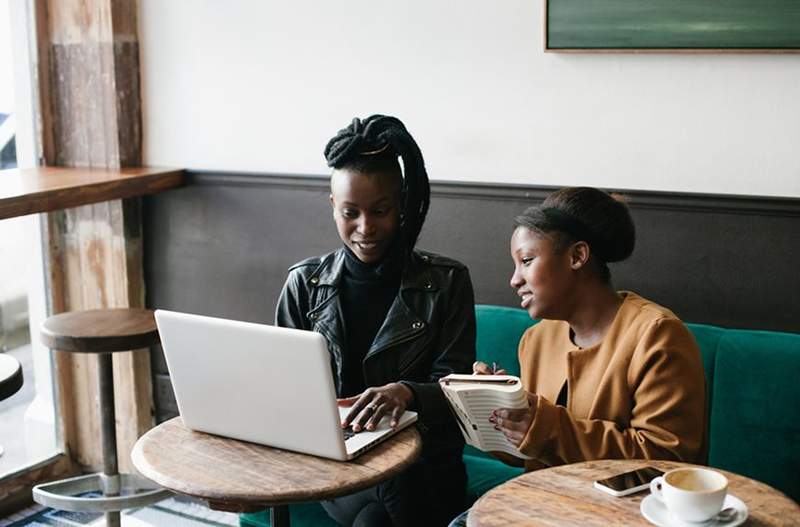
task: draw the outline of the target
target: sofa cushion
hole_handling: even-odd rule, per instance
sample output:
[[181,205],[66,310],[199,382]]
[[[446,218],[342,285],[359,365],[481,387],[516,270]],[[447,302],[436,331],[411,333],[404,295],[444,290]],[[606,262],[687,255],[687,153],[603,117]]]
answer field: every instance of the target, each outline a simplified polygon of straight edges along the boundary
[[[304,503],[289,505],[290,517],[290,525],[297,527],[307,526],[322,527],[337,527],[338,525],[335,521],[330,518],[319,503]],[[267,527],[271,526],[269,511],[259,511],[261,512],[240,514],[239,519],[239,523],[240,527]]]
[[497,460],[481,456],[464,455],[464,460],[466,467],[468,479],[468,484],[467,493],[468,499],[472,502],[492,488],[522,474],[524,469],[509,466]]
[[763,481],[777,488],[796,500],[800,499],[800,335],[763,331],[727,330],[718,345],[714,370],[713,405],[710,421],[710,439],[709,464]]

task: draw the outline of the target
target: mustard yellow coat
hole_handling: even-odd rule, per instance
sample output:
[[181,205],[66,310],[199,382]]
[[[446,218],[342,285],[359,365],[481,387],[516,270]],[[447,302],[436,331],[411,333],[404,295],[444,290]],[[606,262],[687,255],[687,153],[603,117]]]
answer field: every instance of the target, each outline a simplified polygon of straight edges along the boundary
[[[544,320],[527,331],[520,340],[519,357],[523,385],[530,392],[540,395],[533,422],[518,450],[534,458],[525,464],[528,469],[599,459],[666,459],[700,463],[704,457],[706,431],[704,371],[698,346],[686,326],[669,310],[630,292],[620,292],[624,300],[607,334],[599,344],[582,350],[571,341],[569,325],[565,322]],[[568,385],[567,408],[554,404],[565,381]]]

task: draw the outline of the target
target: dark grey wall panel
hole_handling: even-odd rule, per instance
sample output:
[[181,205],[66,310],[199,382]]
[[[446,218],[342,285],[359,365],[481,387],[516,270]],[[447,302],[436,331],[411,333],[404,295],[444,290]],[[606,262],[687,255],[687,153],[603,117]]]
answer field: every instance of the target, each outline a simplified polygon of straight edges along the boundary
[[327,190],[322,185],[291,187],[263,176],[239,176],[189,175],[189,185],[144,201],[145,257],[145,275],[148,305],[161,308],[187,311],[257,322],[271,322],[278,293],[290,264],[304,257],[336,247],[336,233],[332,220]]
[[[289,265],[305,257],[324,253],[339,246],[331,215],[326,178],[192,172],[185,187],[144,198],[145,275],[148,306],[261,322],[272,322],[274,306]],[[800,274],[797,270],[800,200],[664,193],[627,191],[638,232],[637,248],[631,260],[611,267],[616,288],[633,290],[672,309],[685,320],[734,327],[800,331]],[[554,188],[526,186],[448,183],[433,183],[431,210],[418,246],[462,260],[470,269],[478,302],[517,306],[517,298],[508,284],[512,268],[508,247],[512,218],[526,207],[539,202]],[[153,355],[159,418],[175,414],[165,363],[158,349]]]

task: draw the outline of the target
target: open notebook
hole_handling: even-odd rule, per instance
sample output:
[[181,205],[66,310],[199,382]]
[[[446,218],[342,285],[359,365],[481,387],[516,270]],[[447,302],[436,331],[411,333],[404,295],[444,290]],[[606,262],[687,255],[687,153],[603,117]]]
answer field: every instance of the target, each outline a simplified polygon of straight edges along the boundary
[[451,374],[440,379],[439,382],[465,438],[466,443],[485,452],[502,452],[523,459],[529,459],[529,457],[519,452],[515,446],[509,442],[502,432],[495,429],[489,419],[493,410],[500,408],[528,408],[528,400],[519,378],[515,376],[505,375],[479,375]]

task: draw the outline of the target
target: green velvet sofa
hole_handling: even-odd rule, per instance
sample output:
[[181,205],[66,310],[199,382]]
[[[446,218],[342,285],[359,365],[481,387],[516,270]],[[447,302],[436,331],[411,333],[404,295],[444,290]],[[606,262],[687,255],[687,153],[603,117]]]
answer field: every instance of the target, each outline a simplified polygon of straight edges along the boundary
[[[780,490],[796,501],[800,501],[800,334],[732,329],[696,324],[688,324],[700,347],[707,380],[709,412],[709,441],[708,464],[762,481]],[[479,304],[476,308],[477,322],[477,358],[489,363],[496,362],[518,376],[517,344],[524,331],[534,323],[523,309]],[[469,477],[468,490],[471,499],[475,499],[493,487],[522,473],[520,469],[510,467],[471,447],[466,447],[464,457]],[[336,526],[317,503],[290,506],[292,525]],[[260,527],[269,525],[268,514],[259,513],[240,515],[240,525],[244,527]]]

